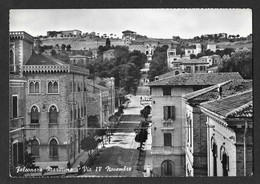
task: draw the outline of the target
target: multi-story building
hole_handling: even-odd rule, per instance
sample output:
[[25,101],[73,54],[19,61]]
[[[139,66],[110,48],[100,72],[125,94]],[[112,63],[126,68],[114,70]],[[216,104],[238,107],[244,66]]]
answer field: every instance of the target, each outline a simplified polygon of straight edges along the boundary
[[133,40],[135,40],[136,34],[136,32],[128,30],[122,32],[123,34],[122,38],[125,43],[128,44]]
[[221,86],[221,96],[222,98],[249,90],[252,88],[252,80],[230,80],[207,88],[206,88],[190,93],[182,97],[185,102],[186,106],[186,131],[185,146],[186,164],[185,162],[186,170],[186,176],[208,176],[208,162],[207,158],[209,153],[207,147],[207,128],[213,129],[213,127],[207,127],[207,115],[201,111],[199,105],[207,101],[220,100],[220,93],[219,89]]
[[177,75],[165,78],[149,83],[152,100],[152,138],[152,149],[151,153],[153,158],[153,172],[158,175],[163,176],[185,176],[185,128],[186,124],[185,117],[185,103],[181,99],[182,96],[188,93],[232,79],[243,79],[238,73],[215,73],[211,74],[203,73],[188,74],[184,73],[184,74]]
[[208,166],[208,176],[251,176],[253,173],[253,104],[252,89],[245,91],[222,98],[221,95],[219,100],[206,102],[200,105],[201,111],[207,115],[207,144]]
[[176,48],[169,47],[167,50],[167,60],[168,68],[175,68],[174,64],[179,61],[177,60],[181,58],[181,55],[177,55],[176,50]]
[[25,129],[24,127],[25,138],[31,142],[31,143],[27,150],[36,158],[35,165],[44,168],[51,166],[66,167],[67,162],[74,163],[74,162],[82,150],[80,148],[80,142],[86,134],[87,126],[87,92],[84,87],[86,84],[86,80],[89,74],[89,70],[81,67],[70,65],[46,55],[33,53],[27,62],[23,67],[23,72],[26,79],[25,88],[26,104],[24,109],[25,111]]
[[81,67],[86,66],[87,62],[87,57],[83,55],[78,55],[80,54],[76,55],[73,55],[69,56],[70,64],[74,65],[83,66]]
[[220,64],[221,60],[221,56],[214,54],[215,55],[207,56],[203,56],[199,58],[197,58],[203,62],[207,62],[208,63],[207,66],[215,66]]
[[34,41],[33,37],[27,33],[22,31],[17,32],[10,32],[9,36],[10,40],[9,51],[10,55],[9,60],[9,68],[10,66],[9,75],[9,114],[10,120],[9,124],[10,132],[10,165],[14,167],[20,164],[24,164],[24,148],[25,150],[24,142],[24,138],[25,110],[24,112],[25,104],[25,89],[26,81],[23,75],[22,70],[24,63],[26,63],[32,53],[32,45]]
[[185,49],[185,55],[186,57],[190,57],[191,54],[197,55],[197,54],[202,52],[202,49],[201,44],[194,44],[186,48]]
[[212,50],[210,51],[216,52],[216,47],[217,47],[215,43],[209,43],[208,45],[207,43],[207,48],[205,49],[210,50]]

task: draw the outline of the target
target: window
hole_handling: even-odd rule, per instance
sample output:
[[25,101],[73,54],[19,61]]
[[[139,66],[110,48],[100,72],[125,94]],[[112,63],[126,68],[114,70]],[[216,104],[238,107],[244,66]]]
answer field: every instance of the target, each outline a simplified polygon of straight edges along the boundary
[[16,95],[14,96],[12,96],[12,100],[13,112],[13,118],[17,118],[18,116],[18,96]]
[[195,71],[198,71],[198,66],[195,66]]
[[50,142],[49,148],[50,152],[50,157],[57,157],[58,155],[58,145],[56,140],[54,139],[53,138]]
[[38,106],[33,106],[31,109],[30,113],[31,115],[31,121],[32,125],[34,123],[39,123],[39,111],[37,107]]
[[171,87],[165,87],[161,88],[163,89],[163,96],[167,95],[171,95]]
[[175,75],[178,75],[179,73],[179,71],[175,71]]
[[200,70],[202,71],[203,70],[203,66],[200,66]]
[[164,106],[164,110],[163,108],[164,114],[164,120],[172,119],[173,121],[175,118],[175,106]]
[[28,84],[29,82],[29,94],[36,94],[40,93],[40,81],[38,80],[29,80]]
[[33,139],[31,143],[31,152],[33,156],[39,156],[39,143],[37,139]]
[[73,121],[73,112],[71,108],[70,115],[71,121]]
[[47,81],[48,87],[48,93],[51,94],[57,94],[58,92],[58,80],[54,80],[48,81],[50,80]]
[[185,71],[185,72],[190,73],[191,73],[191,66],[186,66]]
[[73,84],[71,80],[70,83],[70,92],[73,92]]
[[164,133],[164,146],[172,146],[172,134],[170,133]]
[[54,105],[50,107],[49,112],[49,121],[50,125],[51,123],[55,124],[59,122],[57,121],[58,117],[57,119],[58,115],[57,109]]

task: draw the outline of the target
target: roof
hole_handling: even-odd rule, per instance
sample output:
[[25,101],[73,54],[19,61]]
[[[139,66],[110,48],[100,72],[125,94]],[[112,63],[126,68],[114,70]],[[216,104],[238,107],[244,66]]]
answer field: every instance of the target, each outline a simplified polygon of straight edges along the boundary
[[134,31],[126,30],[121,33],[136,33]]
[[196,104],[201,103],[207,101],[217,100],[219,96],[218,88],[221,86],[222,90],[222,97],[225,97],[246,91],[252,89],[252,80],[247,80],[241,79],[243,80],[232,80],[226,81],[222,83],[216,84],[216,85],[201,89],[185,95],[182,97],[189,103]]
[[208,64],[208,62],[205,62],[198,59],[184,59],[180,58],[182,59],[178,59],[178,63],[179,62],[183,64]]
[[222,116],[222,118],[234,118],[238,117],[243,118],[248,118],[253,117],[253,112],[252,93],[252,89],[247,91],[246,91],[232,95],[222,99],[204,103],[203,102],[200,106],[205,109],[218,115]]
[[59,63],[55,60],[54,59],[54,58],[47,57],[46,55],[40,54],[36,54],[34,51],[31,56],[28,61],[27,61],[25,65],[60,65],[60,63]]
[[148,83],[148,86],[193,86],[197,86],[201,85],[202,86],[213,85],[230,80],[231,79],[243,79],[241,75],[237,72],[226,72],[224,73],[184,73],[166,78],[160,79],[156,81]]
[[68,57],[72,58],[86,58],[86,56],[78,54],[76,55],[72,55]]
[[171,71],[158,76],[159,80],[160,79],[166,78],[174,76],[176,71],[182,71],[182,69],[174,69]]

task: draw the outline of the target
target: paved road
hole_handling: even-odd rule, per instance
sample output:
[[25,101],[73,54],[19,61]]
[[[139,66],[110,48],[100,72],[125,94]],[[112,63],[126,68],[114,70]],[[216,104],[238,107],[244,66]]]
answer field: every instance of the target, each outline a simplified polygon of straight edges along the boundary
[[85,174],[79,177],[92,176],[103,176],[101,177],[111,176],[130,177],[143,176],[142,172],[136,170],[138,161],[138,150],[136,149],[140,144],[134,141],[135,135],[134,128],[139,125],[140,119],[140,110],[144,107],[140,103],[140,96],[133,96],[131,95],[130,99],[131,101],[127,109],[124,110],[124,115],[120,124],[118,128],[119,128],[111,137],[110,143],[106,143],[104,148],[99,152],[99,154],[94,161],[94,165],[91,166],[91,172],[90,169]]

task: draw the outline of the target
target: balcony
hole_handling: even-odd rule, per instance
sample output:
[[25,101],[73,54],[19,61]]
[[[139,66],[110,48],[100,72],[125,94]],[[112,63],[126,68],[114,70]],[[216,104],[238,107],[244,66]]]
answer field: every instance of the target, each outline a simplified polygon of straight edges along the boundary
[[163,127],[172,127],[173,125],[173,120],[171,119],[167,119],[169,120],[163,120]]
[[18,118],[14,118],[10,119],[10,130],[15,130],[13,129],[21,128],[23,125],[24,121],[24,117],[16,117]]

